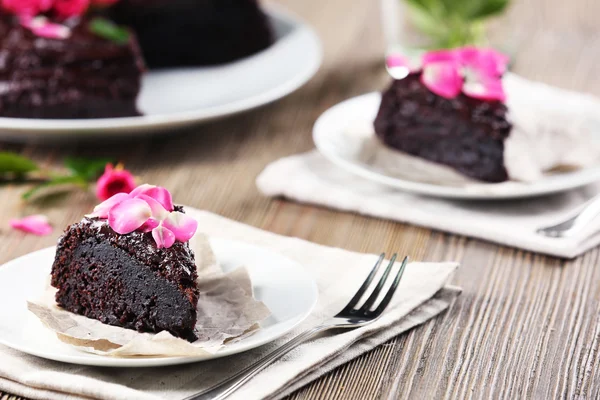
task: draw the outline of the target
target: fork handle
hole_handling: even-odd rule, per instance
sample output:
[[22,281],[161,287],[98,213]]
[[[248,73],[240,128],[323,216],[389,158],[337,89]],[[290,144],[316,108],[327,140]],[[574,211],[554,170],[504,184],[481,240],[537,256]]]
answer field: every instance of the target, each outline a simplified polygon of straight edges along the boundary
[[244,369],[222,382],[199,393],[186,398],[185,400],[224,400],[273,362],[310,338],[316,334],[332,327],[327,325],[320,325],[299,335],[281,347],[273,351],[266,356],[255,363]]

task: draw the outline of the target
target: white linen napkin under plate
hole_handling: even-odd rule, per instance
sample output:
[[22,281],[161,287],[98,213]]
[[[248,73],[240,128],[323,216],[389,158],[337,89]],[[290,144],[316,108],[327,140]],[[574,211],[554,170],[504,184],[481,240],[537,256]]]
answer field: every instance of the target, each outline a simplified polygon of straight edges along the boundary
[[600,192],[600,184],[550,196],[512,201],[460,201],[413,195],[361,178],[334,165],[316,151],[284,158],[267,166],[257,180],[258,189],[267,196],[283,196],[297,201],[315,204],[339,210],[354,212],[384,219],[389,219],[490,241],[521,249],[567,258],[573,258],[600,244],[600,221],[595,221],[581,235],[569,238],[547,238],[536,233],[536,229],[556,223],[574,214],[578,207]]
[[[123,399],[132,400],[181,399],[220,381],[280,346],[296,335],[339,311],[357,289],[375,263],[377,256],[357,253],[318,245],[298,239],[285,237],[267,232],[208,213],[188,208],[186,212],[198,220],[199,229],[209,235],[242,241],[269,248],[301,263],[318,283],[319,302],[310,317],[290,335],[254,350],[221,359],[183,366],[133,369],[99,368],[58,363],[27,355],[0,345],[0,390],[26,397],[44,399]],[[248,400],[281,397],[403,332],[432,318],[448,307],[461,290],[446,284],[457,267],[457,263],[410,263],[392,304],[381,319],[369,326],[335,335],[326,335],[302,345],[256,377],[231,398]]]

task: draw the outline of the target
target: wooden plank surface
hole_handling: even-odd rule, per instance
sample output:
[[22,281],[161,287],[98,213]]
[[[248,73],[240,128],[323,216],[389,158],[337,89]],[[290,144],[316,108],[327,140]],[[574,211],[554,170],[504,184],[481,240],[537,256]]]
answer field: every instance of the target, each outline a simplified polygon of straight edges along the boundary
[[[600,280],[598,248],[569,262],[415,227],[260,196],[253,180],[270,160],[312,149],[311,130],[314,120],[327,108],[348,97],[383,88],[389,80],[382,67],[383,46],[379,24],[379,8],[376,0],[280,0],[276,1],[302,16],[316,28],[324,43],[325,63],[317,77],[296,93],[272,105],[222,121],[200,126],[181,133],[123,142],[0,145],[1,149],[18,150],[48,165],[57,166],[64,155],[111,156],[121,160],[144,181],[170,187],[178,201],[281,234],[301,237],[318,243],[366,252],[398,251],[420,261],[458,260],[463,264],[452,282],[463,287],[465,292],[450,310],[435,320],[393,340],[293,394],[290,399],[397,399],[557,398],[600,399],[599,349],[600,345]],[[516,0],[507,16],[495,24],[495,42],[517,50],[515,68],[521,74],[560,86],[600,94],[598,58],[600,51],[600,1]],[[54,243],[59,232],[48,238],[25,236],[6,229],[9,217],[43,211],[59,228],[76,221],[96,203],[92,194],[74,192],[41,204],[25,205],[18,202],[22,187],[4,186],[0,190],[0,263]],[[7,394],[1,400],[14,398]]]

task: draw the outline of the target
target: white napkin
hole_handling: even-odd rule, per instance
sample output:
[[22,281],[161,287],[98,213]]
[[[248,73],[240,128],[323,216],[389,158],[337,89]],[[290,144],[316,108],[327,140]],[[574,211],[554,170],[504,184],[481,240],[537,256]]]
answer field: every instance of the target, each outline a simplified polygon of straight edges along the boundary
[[540,198],[511,201],[456,201],[413,195],[363,179],[332,164],[316,151],[284,158],[269,165],[257,179],[257,184],[262,193],[268,196],[282,196],[302,202],[316,204],[340,210],[408,223],[486,240],[522,249],[572,259],[600,243],[600,221],[596,221],[579,236],[570,238],[547,238],[536,233],[537,228],[554,224],[576,213],[585,202],[600,192],[600,185],[593,185],[566,193]]
[[[187,213],[198,219],[200,229],[210,235],[243,241],[270,248],[301,263],[313,277],[318,285],[320,298],[314,312],[293,334],[257,349],[226,358],[184,366],[157,368],[123,369],[97,368],[58,363],[27,355],[0,345],[0,390],[26,397],[44,399],[123,399],[132,400],[181,399],[213,384],[243,368],[296,335],[339,311],[360,285],[376,261],[376,256],[321,246],[294,238],[283,237],[254,228],[208,213],[187,208]],[[461,291],[446,284],[457,267],[457,263],[410,263],[392,304],[383,317],[369,326],[335,335],[325,335],[306,343],[260,374],[231,398],[248,400],[281,397],[397,335],[428,320],[447,308]]]

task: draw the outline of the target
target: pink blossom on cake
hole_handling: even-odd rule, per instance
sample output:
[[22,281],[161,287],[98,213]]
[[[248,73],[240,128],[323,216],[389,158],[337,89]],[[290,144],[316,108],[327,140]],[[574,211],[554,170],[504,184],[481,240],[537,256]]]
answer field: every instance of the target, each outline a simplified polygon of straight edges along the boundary
[[96,206],[92,214],[86,216],[90,218],[107,219],[109,226],[116,232],[120,234],[126,234],[136,231],[147,233],[151,232],[158,248],[170,248],[176,241],[187,242],[192,238],[197,229],[197,221],[184,213],[175,210],[170,192],[162,187],[145,184],[136,188],[129,193],[118,193]]
[[[421,81],[429,90],[439,96],[451,99],[457,96],[462,92],[467,96],[483,100],[495,101],[505,101],[506,97],[502,82],[502,75],[506,72],[509,60],[505,55],[492,49],[468,46],[462,48],[431,51],[424,54],[421,58],[421,65],[416,69],[411,67],[410,72],[422,72]],[[396,79],[401,79],[407,75],[392,73],[390,66],[390,59],[394,65],[399,65],[408,68],[408,60],[400,55],[387,56],[386,63],[391,75]]]

